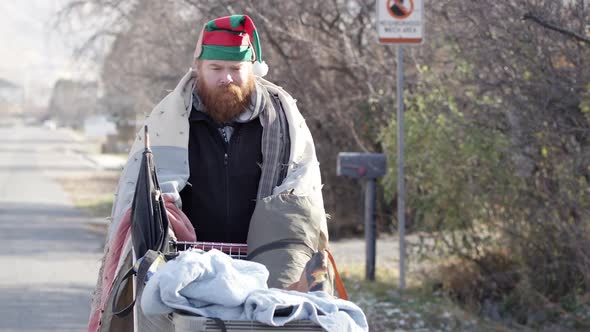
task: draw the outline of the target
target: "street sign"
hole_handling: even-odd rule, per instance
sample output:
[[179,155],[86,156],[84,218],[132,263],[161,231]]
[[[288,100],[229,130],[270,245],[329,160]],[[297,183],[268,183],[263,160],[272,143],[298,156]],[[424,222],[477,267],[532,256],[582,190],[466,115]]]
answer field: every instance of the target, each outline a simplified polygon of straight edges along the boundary
[[423,0],[376,0],[377,22],[377,32],[380,43],[389,44],[417,44],[422,43],[424,31],[423,16],[424,11],[423,6]]
[[404,140],[404,100],[403,96],[404,60],[404,44],[419,44],[423,42],[424,26],[423,19],[424,13],[423,0],[376,0],[376,24],[378,39],[381,44],[397,44],[397,64],[396,72],[397,82],[396,86],[397,114],[397,162],[398,166],[397,175],[398,192],[397,203],[399,241],[399,290],[405,290],[405,210],[405,203]]

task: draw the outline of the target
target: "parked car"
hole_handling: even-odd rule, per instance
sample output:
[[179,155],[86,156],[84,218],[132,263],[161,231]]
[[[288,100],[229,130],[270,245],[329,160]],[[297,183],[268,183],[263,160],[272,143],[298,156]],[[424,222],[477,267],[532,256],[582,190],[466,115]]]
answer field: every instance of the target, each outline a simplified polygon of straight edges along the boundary
[[57,125],[55,121],[51,120],[45,120],[43,123],[43,127],[51,130],[55,130],[57,127]]

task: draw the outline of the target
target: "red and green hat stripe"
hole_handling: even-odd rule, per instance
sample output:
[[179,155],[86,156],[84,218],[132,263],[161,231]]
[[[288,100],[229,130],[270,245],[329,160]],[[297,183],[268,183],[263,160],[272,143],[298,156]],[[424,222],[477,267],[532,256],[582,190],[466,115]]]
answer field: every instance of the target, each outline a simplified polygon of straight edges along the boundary
[[238,61],[250,61],[255,59],[259,62],[262,62],[261,50],[259,41],[257,31],[251,19],[246,15],[234,15],[216,19],[207,23],[203,32],[202,48],[202,52],[199,58],[202,59],[223,60]]

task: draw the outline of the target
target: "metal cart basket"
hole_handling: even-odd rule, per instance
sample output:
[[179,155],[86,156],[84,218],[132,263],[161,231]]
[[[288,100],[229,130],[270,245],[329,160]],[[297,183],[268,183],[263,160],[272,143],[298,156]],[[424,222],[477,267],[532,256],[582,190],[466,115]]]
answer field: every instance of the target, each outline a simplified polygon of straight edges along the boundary
[[[172,314],[172,321],[175,332],[219,332],[226,331],[230,332],[237,331],[269,332],[276,331],[305,332],[313,332],[324,331],[320,326],[310,321],[300,321],[291,323],[278,327],[271,326],[252,321],[239,321],[237,320],[225,321],[203,317],[181,312],[176,312]],[[180,252],[192,248],[200,249],[206,251],[213,249],[219,250],[227,254],[234,259],[246,259],[248,251],[247,244],[231,243],[205,242],[193,242],[169,241],[169,247],[170,251],[169,256],[172,258]]]
[[173,256],[179,252],[192,248],[196,249],[200,249],[204,251],[208,251],[212,249],[216,249],[221,251],[225,253],[231,257],[235,259],[247,259],[248,249],[247,244],[235,243],[209,242],[196,242],[174,241],[169,241],[169,253]]

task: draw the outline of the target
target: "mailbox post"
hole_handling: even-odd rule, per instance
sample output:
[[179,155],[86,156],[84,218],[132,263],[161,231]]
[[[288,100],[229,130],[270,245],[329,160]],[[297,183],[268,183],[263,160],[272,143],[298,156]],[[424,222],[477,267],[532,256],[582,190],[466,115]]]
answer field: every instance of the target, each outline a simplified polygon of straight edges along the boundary
[[364,215],[365,221],[366,263],[366,280],[375,280],[376,237],[376,224],[375,217],[376,195],[376,179],[385,175],[386,171],[386,156],[382,154],[340,152],[338,156],[337,167],[337,175],[363,179],[366,179],[365,190],[365,211]]

